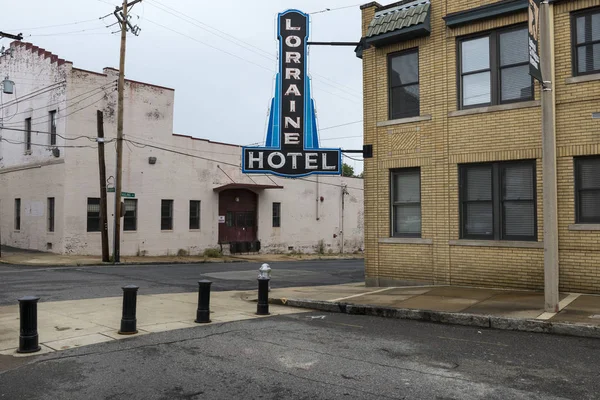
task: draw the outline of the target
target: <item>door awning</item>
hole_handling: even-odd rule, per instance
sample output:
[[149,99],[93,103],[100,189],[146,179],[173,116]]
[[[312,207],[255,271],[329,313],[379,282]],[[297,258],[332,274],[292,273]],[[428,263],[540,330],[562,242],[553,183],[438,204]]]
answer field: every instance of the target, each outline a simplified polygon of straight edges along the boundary
[[248,184],[246,183],[231,183],[224,185],[213,188],[213,191],[220,192],[225,190],[236,189],[247,189],[253,191],[258,191],[268,189],[283,189],[283,186],[275,185]]

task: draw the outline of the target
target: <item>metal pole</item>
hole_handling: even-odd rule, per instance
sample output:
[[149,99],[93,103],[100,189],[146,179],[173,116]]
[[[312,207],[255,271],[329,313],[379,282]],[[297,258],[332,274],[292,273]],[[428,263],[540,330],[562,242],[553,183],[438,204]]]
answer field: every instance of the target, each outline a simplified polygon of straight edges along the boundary
[[137,292],[140,287],[133,285],[127,285],[122,287],[123,293],[123,307],[122,312],[121,327],[118,333],[121,334],[134,334],[138,333],[136,325],[137,324],[136,315]]
[[552,8],[547,1],[542,1],[540,9],[540,62],[541,72],[544,79],[541,99],[542,105],[542,149],[543,171],[543,204],[544,260],[545,308],[546,312],[559,312],[559,263],[557,209],[557,184],[556,161],[555,116],[554,69],[554,54],[553,50],[554,40]]
[[197,314],[195,322],[198,323],[210,323],[210,311],[209,307],[210,299],[210,289],[212,282],[207,280],[198,281],[199,286],[198,301],[198,305]]
[[36,296],[26,296],[19,299],[20,319],[20,329],[18,353],[29,353],[36,352],[41,350],[38,340],[37,321],[37,304],[40,298]]
[[269,305],[268,301],[269,283],[270,279],[261,277],[258,277],[258,297],[257,310],[256,315],[269,315]]

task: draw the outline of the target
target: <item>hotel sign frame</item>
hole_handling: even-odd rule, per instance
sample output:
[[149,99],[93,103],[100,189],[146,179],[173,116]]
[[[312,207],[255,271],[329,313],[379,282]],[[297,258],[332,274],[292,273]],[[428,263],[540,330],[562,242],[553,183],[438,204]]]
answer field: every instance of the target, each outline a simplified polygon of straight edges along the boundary
[[314,174],[329,175],[341,175],[342,164],[341,149],[319,147],[314,104],[310,94],[311,86],[310,78],[307,73],[307,63],[309,28],[309,15],[297,10],[291,9],[278,14],[277,25],[277,34],[279,42],[279,71],[276,77],[275,92],[271,105],[267,137],[265,147],[242,147],[242,173],[267,173],[287,177],[300,177]]

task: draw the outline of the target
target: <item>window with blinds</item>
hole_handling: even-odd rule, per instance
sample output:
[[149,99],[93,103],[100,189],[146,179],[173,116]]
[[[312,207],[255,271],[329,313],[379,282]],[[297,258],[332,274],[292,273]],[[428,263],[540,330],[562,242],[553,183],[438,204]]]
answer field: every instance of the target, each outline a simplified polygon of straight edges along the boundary
[[573,72],[574,76],[597,73],[600,73],[600,8],[596,8],[572,14],[572,40],[573,48],[572,52],[573,56]]
[[397,54],[391,54],[388,60],[388,67],[389,73],[388,77],[389,93],[389,119],[395,119],[419,116],[420,110],[419,75],[419,71],[418,50],[411,50]]
[[272,205],[272,227],[280,227],[281,225],[281,203],[277,202],[273,202]]
[[575,158],[575,176],[576,198],[576,223],[600,223],[600,156],[595,156],[591,157],[581,157]]
[[173,230],[173,200],[161,200],[161,230]]
[[87,232],[100,232],[100,198],[87,198]]
[[123,231],[137,231],[137,199],[124,199],[124,210]]
[[537,240],[535,160],[526,161],[493,163],[460,166],[460,196],[461,238],[472,239],[503,240]]
[[533,79],[529,74],[528,33],[526,26],[518,26],[494,31],[474,37],[463,38],[459,40],[459,73],[460,77],[459,98],[459,108],[494,105],[534,99],[533,84]]
[[391,198],[392,202],[391,213],[391,234],[395,237],[421,237],[421,201],[420,178],[420,168],[408,168],[410,169],[393,170],[391,173]]
[[197,200],[190,200],[189,215],[189,229],[192,230],[196,230],[200,229],[200,206],[201,202]]

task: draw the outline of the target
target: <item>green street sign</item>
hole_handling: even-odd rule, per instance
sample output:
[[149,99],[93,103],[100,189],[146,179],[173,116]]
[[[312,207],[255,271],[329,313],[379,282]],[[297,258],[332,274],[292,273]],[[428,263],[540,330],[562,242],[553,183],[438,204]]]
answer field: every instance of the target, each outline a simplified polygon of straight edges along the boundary
[[[131,198],[135,198],[135,193],[125,192],[121,192],[121,197]],[[111,187],[107,188],[107,192],[112,193],[113,193],[116,191],[114,187],[110,188]]]

